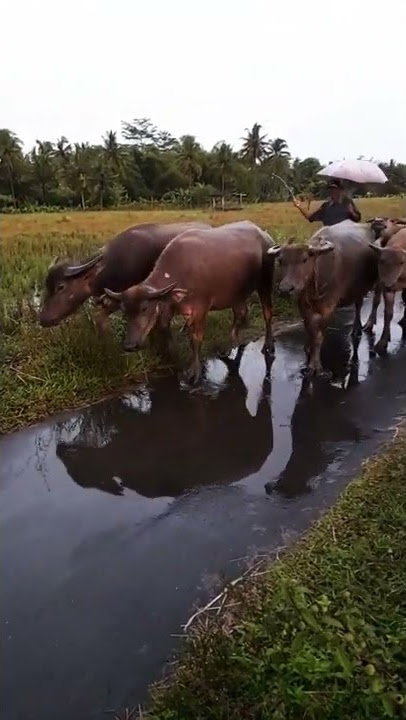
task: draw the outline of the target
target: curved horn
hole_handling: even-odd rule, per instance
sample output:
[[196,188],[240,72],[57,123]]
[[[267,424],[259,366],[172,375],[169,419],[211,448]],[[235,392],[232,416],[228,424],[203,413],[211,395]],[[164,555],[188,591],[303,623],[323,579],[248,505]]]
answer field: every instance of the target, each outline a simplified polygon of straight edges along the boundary
[[334,249],[334,246],[330,241],[324,240],[317,246],[313,246],[309,244],[307,246],[309,251],[311,255],[319,255],[330,252]]
[[54,257],[49,266],[48,269],[50,269],[55,266],[58,262],[60,258],[60,256],[59,255]]
[[281,246],[279,245],[275,245],[267,250],[267,254],[272,256],[276,256],[280,253],[281,249]]
[[382,247],[377,243],[369,243],[370,248],[372,249],[376,252],[380,253],[382,251]]
[[98,254],[86,262],[76,266],[69,266],[64,270],[65,277],[74,277],[79,275],[85,272],[91,268],[101,260],[103,254]]
[[120,292],[115,292],[107,288],[104,288],[104,293],[111,299],[117,301],[121,301],[122,299],[122,295],[124,295]]
[[157,299],[164,296],[169,293],[177,287],[177,283],[175,282],[170,284],[159,290],[151,286],[147,285],[144,286],[143,290],[147,299]]

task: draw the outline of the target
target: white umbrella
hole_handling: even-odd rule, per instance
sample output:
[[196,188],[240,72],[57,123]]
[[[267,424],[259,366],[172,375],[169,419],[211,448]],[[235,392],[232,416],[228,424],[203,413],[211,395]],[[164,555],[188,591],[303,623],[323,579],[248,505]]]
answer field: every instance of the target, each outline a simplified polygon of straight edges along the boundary
[[377,183],[382,184],[389,181],[385,174],[377,164],[367,160],[344,160],[331,163],[317,173],[317,175],[324,176],[351,181],[357,183]]

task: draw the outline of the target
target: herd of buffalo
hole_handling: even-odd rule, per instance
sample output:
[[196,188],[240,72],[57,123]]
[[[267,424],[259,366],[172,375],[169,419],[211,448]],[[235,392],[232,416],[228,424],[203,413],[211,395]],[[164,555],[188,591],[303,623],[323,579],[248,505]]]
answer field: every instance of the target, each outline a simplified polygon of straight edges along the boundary
[[[372,333],[376,320],[376,312],[382,296],[384,301],[384,325],[382,335],[376,346],[377,353],[385,353],[389,341],[395,294],[399,290],[406,305],[406,220],[375,218],[363,224],[348,220],[317,230],[306,244],[296,244],[293,237],[282,245],[276,245],[270,235],[250,221],[229,223],[215,228],[199,222],[136,225],[116,236],[91,258],[78,264],[56,259],[50,267],[47,276],[44,303],[40,313],[40,324],[45,327],[56,325],[73,313],[90,297],[100,306],[96,322],[101,331],[105,330],[109,314],[121,310],[126,316],[127,328],[124,346],[128,352],[140,348],[155,325],[170,338],[170,322],[175,314],[182,315],[189,333],[193,356],[190,379],[196,383],[201,375],[200,347],[202,343],[208,311],[232,308],[234,319],[231,332],[233,345],[238,344],[238,336],[247,319],[249,298],[256,291],[261,303],[265,325],[264,354],[271,356],[275,353],[272,332],[272,301],[274,274],[279,275],[279,292],[296,297],[307,335],[305,348],[309,372],[317,374],[322,371],[320,351],[326,326],[335,308],[355,305],[353,333],[358,336],[362,330],[360,313],[365,295],[373,290],[372,310],[364,329]],[[406,309],[400,323],[406,335]]]

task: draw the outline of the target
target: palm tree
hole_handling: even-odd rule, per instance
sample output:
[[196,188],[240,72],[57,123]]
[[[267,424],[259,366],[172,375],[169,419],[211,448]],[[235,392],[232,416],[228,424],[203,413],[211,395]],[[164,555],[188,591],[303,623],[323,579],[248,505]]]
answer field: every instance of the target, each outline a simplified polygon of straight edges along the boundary
[[6,129],[0,129],[0,165],[5,168],[5,170],[12,200],[13,206],[16,207],[15,178],[16,178],[18,165],[22,160],[21,141],[14,133]]
[[119,144],[117,140],[117,132],[111,131],[107,131],[103,138],[103,147],[104,153],[107,159],[113,168],[118,171],[122,168],[122,163],[123,161],[121,153],[121,149]]
[[247,135],[243,138],[243,144],[241,153],[243,158],[249,161],[252,166],[256,166],[266,157],[267,151],[267,138],[266,134],[261,134],[261,125],[256,122],[250,130],[246,128]]
[[213,152],[215,160],[216,165],[220,171],[221,183],[221,190],[222,198],[224,198],[225,192],[225,180],[227,175],[231,171],[233,164],[234,159],[233,152],[231,146],[223,141],[224,142],[219,143],[213,148]]
[[181,136],[179,147],[177,151],[178,157],[178,162],[181,169],[188,178],[189,188],[190,189],[195,181],[199,179],[202,172],[202,168],[200,163],[201,159],[201,148],[194,136],[190,135]]
[[273,140],[269,141],[268,146],[268,150],[270,158],[290,158],[290,154],[287,143],[284,139],[278,137]]
[[54,155],[54,149],[52,143],[48,141],[42,141],[36,140],[36,146],[32,151],[31,156],[34,167],[34,173],[41,187],[42,197],[43,204],[47,204],[48,198],[48,188],[54,177],[53,159]]

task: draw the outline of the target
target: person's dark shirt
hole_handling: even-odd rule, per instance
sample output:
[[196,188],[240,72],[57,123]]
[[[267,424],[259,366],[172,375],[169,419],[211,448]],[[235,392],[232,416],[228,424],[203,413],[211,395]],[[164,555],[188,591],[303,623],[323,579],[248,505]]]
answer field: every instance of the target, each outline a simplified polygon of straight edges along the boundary
[[[308,220],[311,222],[320,221],[326,226],[330,226],[348,219],[359,222],[362,216],[351,198],[343,198],[340,202],[334,202],[330,200],[323,203],[320,208],[308,216]],[[354,217],[350,215],[349,208],[350,204],[352,206],[354,213]]]

